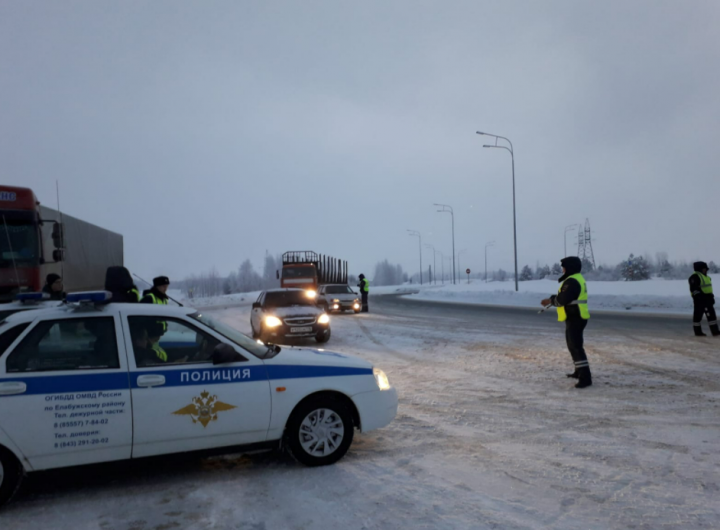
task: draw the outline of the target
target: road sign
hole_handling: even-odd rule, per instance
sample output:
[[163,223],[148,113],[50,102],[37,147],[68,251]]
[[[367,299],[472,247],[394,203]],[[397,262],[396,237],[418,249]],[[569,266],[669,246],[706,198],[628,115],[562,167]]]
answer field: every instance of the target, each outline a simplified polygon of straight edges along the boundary
[[470,274],[471,272],[472,271],[468,268],[467,270],[466,268],[466,274]]

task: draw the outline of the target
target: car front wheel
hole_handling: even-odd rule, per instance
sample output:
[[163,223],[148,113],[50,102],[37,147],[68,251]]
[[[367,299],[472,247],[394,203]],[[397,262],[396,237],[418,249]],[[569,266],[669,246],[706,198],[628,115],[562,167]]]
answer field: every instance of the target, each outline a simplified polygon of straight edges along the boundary
[[288,423],[286,434],[287,447],[294,458],[301,463],[310,466],[321,466],[335,463],[346,454],[351,444],[354,432],[352,416],[350,412],[343,403],[330,397],[321,397],[307,401],[300,405],[293,413]]
[[12,453],[0,446],[0,506],[10,501],[18,489],[23,475],[23,470],[21,465]]
[[330,329],[328,329],[326,334],[324,331],[319,331],[315,338],[318,343],[324,343],[326,342],[330,339],[331,333]]

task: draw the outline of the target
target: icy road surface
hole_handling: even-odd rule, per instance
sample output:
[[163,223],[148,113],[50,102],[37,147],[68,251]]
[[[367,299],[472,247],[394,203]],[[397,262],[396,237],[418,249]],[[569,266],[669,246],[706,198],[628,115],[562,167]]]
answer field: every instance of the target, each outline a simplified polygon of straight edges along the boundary
[[[333,316],[333,336],[326,348],[357,354],[384,369],[401,396],[398,419],[383,430],[357,435],[348,455],[334,466],[310,470],[272,453],[203,458],[185,456],[40,473],[31,478],[16,501],[0,514],[0,529],[140,530],[181,528],[194,529],[323,529],[515,528],[600,529],[720,528],[720,339],[692,337],[690,318],[595,314],[585,335],[595,386],[578,392],[563,374],[572,368],[563,340],[563,327],[550,315],[530,310],[427,303],[392,297],[371,298],[372,314]],[[216,316],[248,333],[249,306],[211,309]]]

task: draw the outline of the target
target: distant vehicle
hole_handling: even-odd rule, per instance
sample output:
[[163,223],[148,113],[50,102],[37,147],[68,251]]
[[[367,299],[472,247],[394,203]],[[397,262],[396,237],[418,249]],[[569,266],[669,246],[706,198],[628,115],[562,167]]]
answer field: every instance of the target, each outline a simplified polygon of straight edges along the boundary
[[300,289],[273,289],[261,293],[256,302],[252,304],[251,319],[252,336],[264,342],[276,343],[284,339],[303,338],[315,338],[317,342],[322,343],[327,342],[331,336],[330,319],[327,313],[316,304],[316,294]]
[[319,287],[317,295],[318,305],[322,305],[327,312],[340,311],[347,311],[351,310],[358,314],[361,310],[361,305],[357,292],[353,291],[347,284],[330,284]]
[[115,265],[123,266],[123,236],[41,205],[32,189],[0,185],[0,302],[10,302],[18,292],[41,291],[49,273],[62,274],[65,292],[103,289],[107,267]]
[[346,261],[318,254],[312,251],[292,251],[282,254],[282,271],[277,271],[277,276],[281,281],[281,288],[298,288],[316,292],[320,285],[335,283],[347,283],[347,277],[348,265]]
[[[367,361],[344,354],[307,349],[266,346],[196,310],[168,305],[107,303],[104,293],[68,293],[68,303],[59,308],[21,312],[0,323],[0,504],[9,501],[27,472],[167,454],[225,449],[229,452],[284,448],[305,466],[331,465],[344,456],[352,442],[356,428],[363,433],[389,424],[397,414],[398,397],[385,374]],[[161,322],[167,324],[167,332],[157,343],[149,334]],[[165,360],[155,354],[161,348]]]

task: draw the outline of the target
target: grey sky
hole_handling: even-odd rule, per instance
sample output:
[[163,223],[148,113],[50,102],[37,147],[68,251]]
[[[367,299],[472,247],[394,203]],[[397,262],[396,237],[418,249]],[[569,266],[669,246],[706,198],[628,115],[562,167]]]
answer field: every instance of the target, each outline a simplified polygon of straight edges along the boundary
[[[450,216],[435,213],[434,202],[450,203],[456,210],[456,249],[467,249],[460,265],[480,270],[485,241],[497,240],[490,265],[512,268],[511,159],[506,151],[485,149],[476,129],[510,137],[516,148],[519,264],[557,261],[563,254],[562,234],[566,224],[592,219],[597,260],[613,264],[631,253],[667,251],[672,259],[720,259],[717,206],[720,195],[718,135],[720,127],[720,3],[714,1],[500,2],[185,2],[27,2],[0,0],[0,167],[3,183],[33,187],[42,203],[55,205],[55,180],[59,178],[63,211],[124,234],[127,266],[143,275],[167,274],[176,278],[216,266],[224,275],[249,256],[259,267],[264,252],[310,249],[350,260],[352,273],[369,272],[382,257],[417,271],[417,239],[406,236],[406,228],[421,230],[424,241],[450,254]],[[432,257],[428,250],[423,257],[425,270]]]

